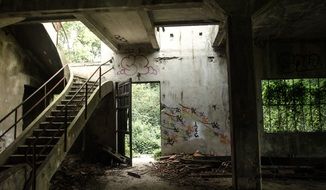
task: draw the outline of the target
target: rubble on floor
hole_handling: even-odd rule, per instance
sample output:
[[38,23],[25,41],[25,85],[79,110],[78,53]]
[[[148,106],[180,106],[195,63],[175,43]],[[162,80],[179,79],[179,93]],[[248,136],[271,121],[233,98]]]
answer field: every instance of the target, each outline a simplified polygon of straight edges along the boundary
[[[103,190],[107,189],[122,190],[181,190],[204,190],[208,189],[213,190],[228,190],[232,189],[232,182],[231,173],[232,167],[229,158],[218,157],[213,155],[205,155],[197,151],[193,154],[178,154],[160,157],[157,161],[147,158],[137,158],[133,159],[133,166],[131,167],[121,165],[113,167],[103,165],[98,163],[94,164],[83,161],[79,156],[73,155],[68,155],[51,181],[51,190]],[[275,176],[267,178],[263,178],[263,190],[289,190],[293,189],[300,190],[322,190],[326,189],[326,180],[318,181],[307,178],[300,180],[293,179],[293,167],[277,166],[270,165],[262,167],[263,173],[269,175],[271,171]],[[283,180],[279,180],[276,176],[283,175],[285,171],[287,175]],[[300,171],[307,168],[300,165]]]
[[82,160],[80,156],[76,155],[70,155],[72,154],[68,155],[67,155],[61,166],[51,180],[51,185],[50,190],[74,190],[85,189],[90,185],[90,181],[96,177],[96,176],[100,176],[104,175],[106,170],[110,167],[106,167],[98,163],[99,164],[86,163]]
[[[190,183],[195,186],[206,186],[211,189],[215,189],[216,183],[211,183],[214,185],[211,187],[207,186],[209,185],[208,181],[214,181],[218,182],[220,178],[232,178],[232,173],[231,162],[220,157],[209,155],[205,155],[197,151],[193,154],[178,154],[167,156],[160,157],[157,162],[151,163],[152,165],[151,170],[153,174],[170,181],[174,181],[180,185],[186,185]],[[229,187],[225,187],[226,189]]]
[[[98,164],[93,164],[82,161],[78,156],[72,155],[68,155],[51,181],[51,190],[80,189],[90,190],[111,189],[123,190],[125,189],[144,190],[148,189],[163,190],[203,190],[208,189],[231,190],[231,177],[221,178],[222,175],[230,176],[231,169],[228,162],[219,162],[211,157],[207,157],[196,155],[190,155],[182,154],[180,155],[173,155],[166,157],[161,157],[159,161],[150,160],[145,162],[140,158],[133,159],[134,166],[130,167],[122,165],[113,167],[105,166]],[[218,170],[221,176],[216,177],[214,174]]]
[[159,176],[164,178],[171,179],[175,178],[179,179],[183,177],[190,177],[213,178],[231,178],[232,174],[231,161],[226,161],[215,156],[206,155],[196,152],[192,155],[186,154],[181,154],[168,156],[160,157],[157,162],[151,164],[153,165],[153,171],[155,171]]

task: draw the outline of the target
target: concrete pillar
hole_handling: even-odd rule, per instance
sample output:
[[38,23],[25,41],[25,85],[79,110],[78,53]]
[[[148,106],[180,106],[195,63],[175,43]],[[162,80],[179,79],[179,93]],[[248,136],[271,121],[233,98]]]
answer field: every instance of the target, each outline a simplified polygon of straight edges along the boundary
[[237,190],[261,189],[260,158],[259,143],[257,117],[255,75],[255,71],[253,59],[252,28],[251,16],[236,15],[227,17],[227,38],[228,64],[228,73],[230,102],[231,122],[231,138],[233,174],[233,187]]

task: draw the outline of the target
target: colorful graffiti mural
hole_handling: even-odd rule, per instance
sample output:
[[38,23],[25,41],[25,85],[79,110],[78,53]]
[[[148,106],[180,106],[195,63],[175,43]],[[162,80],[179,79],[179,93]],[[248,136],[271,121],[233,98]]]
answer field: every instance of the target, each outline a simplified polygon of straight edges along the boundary
[[123,75],[132,76],[137,74],[138,75],[145,75],[149,74],[153,75],[157,75],[158,73],[157,69],[154,68],[154,66],[150,65],[150,63],[147,57],[143,55],[134,55],[130,54],[122,58],[120,63],[118,66],[119,70],[117,73],[117,75]]
[[200,127],[204,127],[209,130],[218,137],[221,143],[226,144],[230,144],[229,132],[221,128],[218,121],[210,122],[208,117],[204,113],[199,111],[195,108],[186,106],[181,104],[177,107],[169,107],[163,104],[162,117],[162,129],[163,133],[162,138],[165,142],[164,145],[173,145],[177,142],[181,140],[186,141],[196,138],[200,138]]

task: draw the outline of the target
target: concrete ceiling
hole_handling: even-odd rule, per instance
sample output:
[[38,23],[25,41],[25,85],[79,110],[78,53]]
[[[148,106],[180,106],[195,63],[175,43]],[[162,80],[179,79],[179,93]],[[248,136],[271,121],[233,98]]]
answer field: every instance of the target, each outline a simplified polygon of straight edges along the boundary
[[77,20],[81,21],[106,44],[113,50],[119,52],[127,52],[133,49],[147,49],[156,50],[160,48],[156,36],[156,27],[188,25],[218,24],[222,19],[222,14],[217,12],[210,4],[215,1],[210,0],[105,0],[100,1],[78,0],[72,0],[68,1],[64,0],[35,0],[32,4],[24,0],[16,0],[13,4],[12,0],[2,0],[0,3],[0,18],[17,17],[26,19],[22,22],[39,22]]
[[95,12],[87,14],[74,14],[80,20],[107,44],[113,50],[122,52],[139,48],[156,50],[160,48],[157,40],[155,27],[189,25],[218,24],[220,19],[203,3],[190,4],[188,8],[180,7],[174,7],[171,5],[168,7],[153,9],[147,8],[141,8],[133,10],[114,11],[106,12]]
[[326,39],[326,0],[295,0],[297,1],[289,0],[283,0],[281,1],[275,1],[267,6],[265,9],[263,9],[254,16],[254,32],[255,38],[260,39]]
[[[10,0],[0,0],[0,9],[0,26],[16,21],[29,22],[80,20],[89,28],[105,43],[115,51],[120,52],[127,52],[133,49],[146,49],[155,50],[159,49],[159,44],[156,38],[156,27],[187,25],[220,24],[220,31],[214,43],[217,46],[222,44],[225,39],[224,22],[226,14],[245,14],[247,7],[240,7],[237,0],[103,0],[99,1],[81,0],[35,0],[31,3],[25,0],[15,0],[14,3]],[[255,4],[249,8],[250,14],[254,12],[253,22],[254,35],[256,39],[280,39],[297,38],[301,39],[310,38],[325,38],[326,30],[326,24],[323,24],[326,18],[326,4],[325,0],[263,0],[259,1],[251,1]],[[242,4],[247,5],[252,2],[243,0]],[[15,20],[5,20],[9,18],[19,18]]]

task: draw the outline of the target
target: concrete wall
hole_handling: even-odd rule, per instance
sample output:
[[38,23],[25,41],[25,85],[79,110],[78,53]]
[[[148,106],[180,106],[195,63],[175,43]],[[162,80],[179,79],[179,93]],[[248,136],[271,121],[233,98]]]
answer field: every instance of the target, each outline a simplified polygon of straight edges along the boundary
[[[4,30],[0,30],[0,88],[1,86],[0,95],[0,103],[1,107],[0,112],[0,118],[2,118],[10,111],[15,108],[18,104],[22,102],[23,98],[24,89],[24,85],[36,86],[39,85],[40,80],[31,74],[24,66],[25,59],[25,55],[13,36],[8,32]],[[2,134],[8,127],[14,123],[14,114],[0,124],[0,134]],[[1,139],[3,143],[10,143],[13,138],[13,133],[11,133],[3,139]],[[18,119],[22,114],[22,109],[18,109]],[[22,123],[19,123],[18,135],[21,130]]]
[[[137,53],[112,55],[114,58],[114,70],[109,73],[105,76],[105,80],[124,81],[131,77],[135,81],[159,81],[161,86],[161,120],[162,142],[162,152],[166,154],[186,152],[187,153],[192,153],[199,150],[205,153],[211,153],[217,155],[230,155],[229,109],[228,102],[227,66],[225,57],[213,51],[211,40],[212,36],[216,35],[216,28],[208,26],[200,26],[198,27],[177,27],[165,28],[165,33],[161,29],[158,35],[159,43],[161,48],[160,51],[153,53]],[[76,66],[71,68],[78,75],[86,77],[96,69],[96,66],[92,67],[80,67]]]
[[256,46],[255,55],[255,60],[257,71],[257,83],[258,95],[259,125],[261,133],[261,150],[263,156],[278,156],[285,157],[289,156],[294,157],[326,157],[326,152],[325,148],[326,142],[326,132],[304,133],[283,133],[269,134],[264,132],[263,125],[261,99],[261,88],[260,79],[266,79],[301,78],[315,78],[317,77],[326,78],[326,43],[322,41],[301,41],[297,42],[285,41],[273,41],[275,42],[270,42],[261,47]]
[[[0,119],[1,119],[23,101],[23,99],[28,97],[33,91],[37,89],[63,66],[57,51],[48,34],[42,24],[34,23],[30,24],[11,25],[4,28],[0,29],[0,103]],[[38,116],[38,115],[44,108],[42,103],[31,111],[24,120],[20,120],[18,124],[17,136],[21,133],[23,122],[24,122],[25,126]],[[15,114],[13,113],[7,119],[0,123],[0,135],[14,124]],[[24,104],[24,111],[26,111],[36,104],[40,98],[45,94],[41,91]],[[14,132],[12,129],[4,138],[0,139],[0,149],[9,144],[14,138]],[[62,72],[47,85],[48,90],[52,88],[56,81],[60,80],[64,73]],[[19,120],[22,115],[23,109],[21,106],[17,112],[17,119]],[[29,85],[29,91],[25,98],[24,96],[24,86]],[[60,86],[50,94],[61,92]],[[50,102],[50,98],[48,98],[48,102]]]

